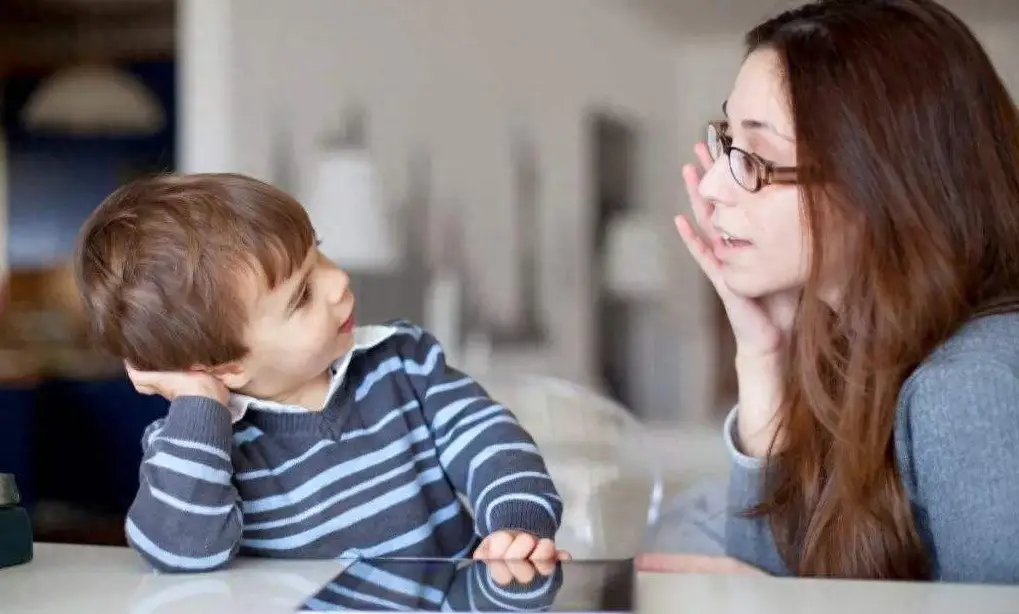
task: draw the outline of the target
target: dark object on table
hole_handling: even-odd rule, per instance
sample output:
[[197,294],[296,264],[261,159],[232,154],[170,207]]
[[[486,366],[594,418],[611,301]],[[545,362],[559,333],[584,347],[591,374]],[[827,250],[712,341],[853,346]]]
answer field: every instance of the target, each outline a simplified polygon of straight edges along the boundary
[[20,505],[20,498],[14,478],[11,474],[0,474],[0,568],[8,567],[29,562],[33,557],[33,538],[31,522],[28,513]]

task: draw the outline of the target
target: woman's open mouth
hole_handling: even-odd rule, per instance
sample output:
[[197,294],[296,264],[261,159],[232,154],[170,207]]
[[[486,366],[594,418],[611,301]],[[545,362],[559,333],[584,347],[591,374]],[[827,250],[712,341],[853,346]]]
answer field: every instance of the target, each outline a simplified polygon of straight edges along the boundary
[[724,231],[718,230],[718,234],[713,246],[713,248],[717,256],[753,246],[753,242],[748,239],[734,236]]

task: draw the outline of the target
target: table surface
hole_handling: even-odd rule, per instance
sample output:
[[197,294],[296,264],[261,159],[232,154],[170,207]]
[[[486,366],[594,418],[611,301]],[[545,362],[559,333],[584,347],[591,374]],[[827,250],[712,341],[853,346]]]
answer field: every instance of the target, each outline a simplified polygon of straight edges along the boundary
[[[299,605],[342,570],[342,564],[333,562],[276,561],[261,559],[240,559],[227,571],[183,576],[153,573],[136,554],[125,548],[37,544],[35,561],[27,565],[0,570],[0,610],[5,614],[45,614],[69,612],[151,614],[279,614],[295,612]],[[1019,612],[1019,588],[874,582],[860,582],[691,575],[640,574],[637,581],[640,612],[675,614],[687,612],[722,614],[813,612],[837,613],[884,612],[927,614],[964,612],[971,614]]]

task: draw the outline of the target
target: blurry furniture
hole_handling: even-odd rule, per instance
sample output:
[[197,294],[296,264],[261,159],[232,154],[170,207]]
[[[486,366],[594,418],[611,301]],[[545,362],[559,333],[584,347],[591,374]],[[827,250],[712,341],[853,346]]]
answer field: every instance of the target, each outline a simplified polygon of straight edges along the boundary
[[544,457],[550,473],[563,499],[564,517],[557,541],[558,546],[571,552],[577,559],[624,558],[635,555],[641,544],[649,513],[655,505],[656,491],[655,470],[641,453],[642,428],[626,409],[607,398],[565,381],[547,377],[500,373],[474,375],[496,400],[511,410],[536,441]]
[[501,371],[473,374],[495,399],[513,412],[537,442],[564,502],[564,517],[557,543],[578,558],[626,558],[648,548],[655,537],[667,537],[666,551],[680,547],[707,553],[715,551],[725,523],[717,504],[724,501],[729,460],[718,429],[711,425],[644,425],[624,407],[606,396],[564,380],[545,376]]
[[20,489],[23,504],[28,508],[35,500],[35,471],[33,437],[35,430],[35,404],[36,398],[34,382],[21,380],[0,379],[0,473],[13,473]]
[[134,391],[119,362],[96,351],[88,341],[81,306],[70,265],[46,269],[13,271],[0,318],[0,472],[14,473],[22,490],[24,504],[32,514],[38,540],[85,543],[124,544],[123,516],[136,493],[141,452],[140,440],[145,426],[166,413],[168,403],[161,398],[143,396]]
[[705,478],[697,483],[680,491],[676,496],[664,501],[657,522],[649,526],[643,549],[648,552],[723,555],[725,551],[725,530],[727,507],[727,477]]
[[706,477],[717,476],[727,469],[727,459],[718,433],[711,429],[673,427],[666,429],[648,428],[635,419],[627,409],[607,397],[566,381],[545,376],[491,372],[474,375],[495,399],[511,410],[539,445],[551,474],[563,498],[565,512],[557,543],[578,558],[619,558],[632,556],[641,550],[650,526],[657,526],[662,504]]

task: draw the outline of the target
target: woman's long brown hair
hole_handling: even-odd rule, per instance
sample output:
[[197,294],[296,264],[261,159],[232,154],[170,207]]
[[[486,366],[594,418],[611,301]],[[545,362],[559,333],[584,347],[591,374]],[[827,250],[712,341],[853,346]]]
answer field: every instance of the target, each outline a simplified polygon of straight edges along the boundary
[[[984,311],[1012,309],[1019,286],[1019,115],[992,63],[970,30],[948,11],[931,0],[822,0],[783,14],[755,28],[747,37],[749,52],[772,48],[781,59],[795,126],[798,164],[806,170],[802,192],[805,217],[811,238],[812,269],[790,342],[786,388],[780,416],[784,445],[770,460],[764,503],[750,513],[767,516],[782,555],[792,571],[801,575],[921,580],[930,577],[930,558],[913,522],[913,511],[897,468],[893,434],[898,397],[905,380],[930,353],[970,319]],[[837,273],[841,299],[834,311],[818,299]]]

